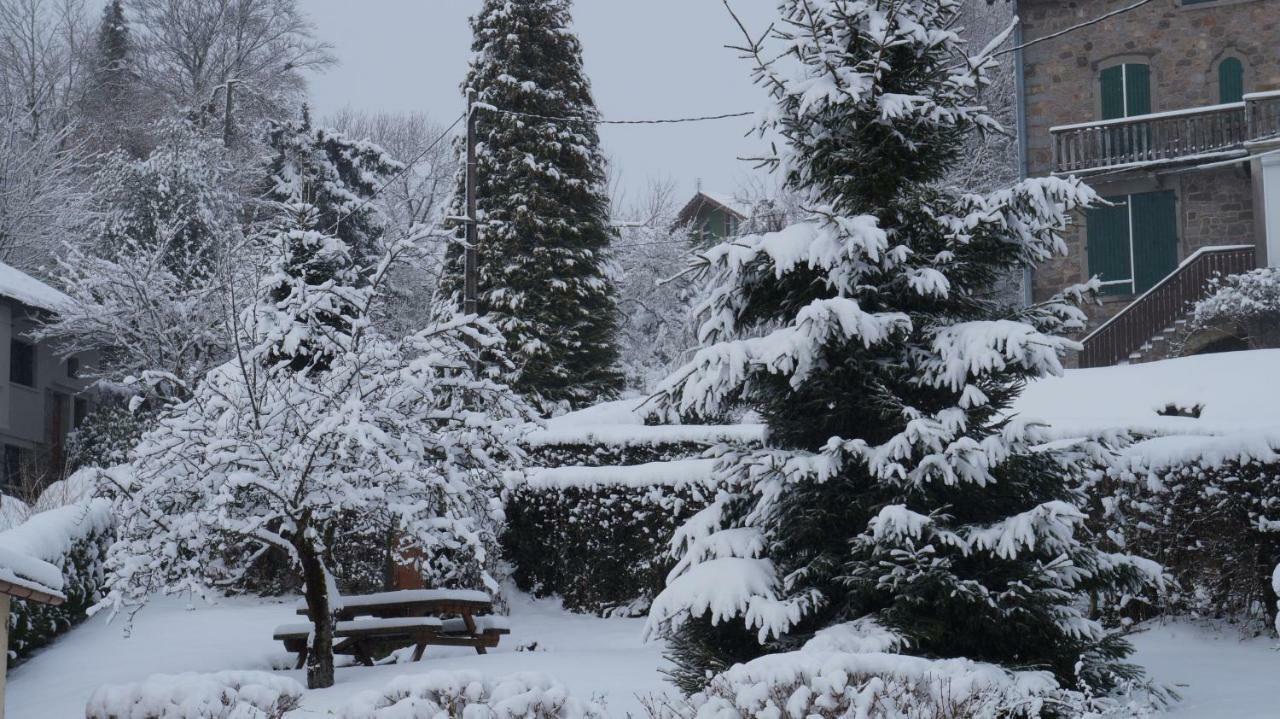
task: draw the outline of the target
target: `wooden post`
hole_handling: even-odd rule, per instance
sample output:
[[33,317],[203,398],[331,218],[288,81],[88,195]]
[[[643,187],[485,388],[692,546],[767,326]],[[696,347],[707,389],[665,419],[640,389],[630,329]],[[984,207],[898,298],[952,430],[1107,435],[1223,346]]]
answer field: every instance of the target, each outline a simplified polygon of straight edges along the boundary
[[[233,79],[229,79],[226,83],[225,88],[225,100],[224,123],[223,132],[224,146],[230,147],[232,139],[233,125],[232,119],[233,103],[233,89],[237,81]],[[4,719],[1,715],[0,719]]]
[[0,593],[0,719],[4,719],[5,713],[5,695],[7,672],[7,661],[11,599],[9,595]]

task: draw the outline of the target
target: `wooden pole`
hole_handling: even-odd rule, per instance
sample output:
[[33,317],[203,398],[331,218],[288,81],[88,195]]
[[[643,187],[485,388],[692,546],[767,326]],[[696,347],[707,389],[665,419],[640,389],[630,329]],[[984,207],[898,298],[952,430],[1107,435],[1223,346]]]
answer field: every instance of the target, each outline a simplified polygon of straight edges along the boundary
[[224,123],[223,132],[224,146],[230,147],[232,139],[233,127],[232,117],[233,109],[233,89],[237,81],[230,79],[226,82],[225,91],[225,100]]
[[11,600],[10,596],[6,594],[0,594],[0,719],[4,719],[5,713],[5,703],[7,668],[7,662]]
[[466,155],[466,179],[465,183],[466,217],[466,245],[464,257],[464,313],[468,315],[476,315],[478,310],[477,245],[478,238],[476,185],[477,179],[475,90],[467,89]]

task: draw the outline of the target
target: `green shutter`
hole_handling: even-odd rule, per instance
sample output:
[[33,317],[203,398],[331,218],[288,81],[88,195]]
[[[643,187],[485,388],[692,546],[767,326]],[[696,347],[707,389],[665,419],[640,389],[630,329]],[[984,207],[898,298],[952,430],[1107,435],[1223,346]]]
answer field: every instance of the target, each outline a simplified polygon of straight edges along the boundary
[[1102,119],[1107,120],[1125,117],[1124,72],[1124,66],[1116,66],[1102,70],[1101,76],[1101,103]]
[[1244,70],[1242,62],[1236,57],[1228,57],[1221,61],[1218,72],[1219,78],[1220,103],[1234,103],[1243,101],[1244,89]]
[[1135,293],[1140,293],[1150,288],[1171,273],[1177,266],[1177,225],[1175,192],[1163,191],[1129,196],[1132,210]]
[[[1131,280],[1130,258],[1129,211],[1126,196],[1104,198],[1114,204],[1110,206],[1098,206],[1087,211],[1086,222],[1088,271],[1091,276],[1098,276],[1103,283]],[[1128,294],[1132,292],[1132,285],[1127,282],[1123,284],[1106,284],[1103,288],[1103,294]]]
[[1148,65],[1142,64],[1124,64],[1126,101],[1125,116],[1130,117],[1151,113],[1150,69]]

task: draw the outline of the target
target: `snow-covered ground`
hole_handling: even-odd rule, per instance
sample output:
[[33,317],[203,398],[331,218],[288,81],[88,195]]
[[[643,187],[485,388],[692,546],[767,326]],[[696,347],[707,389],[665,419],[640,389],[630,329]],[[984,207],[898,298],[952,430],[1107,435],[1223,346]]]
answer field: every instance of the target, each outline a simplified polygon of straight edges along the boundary
[[[281,647],[270,639],[274,625],[292,620],[293,601],[237,598],[189,610],[181,600],[158,600],[137,616],[131,633],[126,638],[121,622],[109,624],[100,616],[90,620],[9,674],[8,716],[23,719],[79,719],[90,694],[101,684],[137,681],[154,674],[233,669],[267,669],[286,660]],[[422,663],[338,669],[334,688],[306,693],[300,717],[322,715],[345,704],[358,691],[382,688],[395,676],[441,669],[478,671],[497,676],[519,671],[537,671],[552,675],[582,699],[603,698],[613,717],[644,716],[638,696],[670,691],[660,673],[662,645],[642,643],[642,620],[597,618],[563,612],[556,601],[536,601],[517,593],[512,600],[511,632],[498,649],[482,657],[467,649],[431,647]],[[1273,639],[1242,639],[1235,628],[1212,629],[1184,622],[1156,623],[1135,637],[1136,661],[1147,667],[1156,681],[1176,685],[1185,700],[1170,711],[1169,719],[1275,719],[1280,656]],[[279,673],[303,681],[302,671],[285,670]],[[537,643],[533,651],[516,650]]]
[[[280,644],[271,640],[273,627],[294,620],[293,601],[233,598],[210,607],[202,604],[189,611],[185,602],[174,599],[157,600],[136,616],[131,633],[126,638],[121,620],[108,624],[102,615],[91,619],[9,674],[7,715],[16,719],[81,719],[89,696],[98,685],[138,681],[150,675],[231,669],[267,669],[288,661]],[[669,690],[658,668],[664,665],[661,645],[641,641],[643,619],[603,619],[563,612],[556,601],[538,601],[516,593],[511,599],[511,634],[485,656],[466,648],[430,647],[421,663],[371,667],[339,667],[334,688],[306,693],[299,718],[320,715],[344,705],[356,692],[381,688],[398,675],[439,670],[470,670],[498,676],[520,671],[539,671],[555,677],[581,698],[603,697],[612,716],[643,715],[639,697]],[[289,670],[280,672],[305,683],[304,672]],[[516,650],[536,645],[532,651]]]

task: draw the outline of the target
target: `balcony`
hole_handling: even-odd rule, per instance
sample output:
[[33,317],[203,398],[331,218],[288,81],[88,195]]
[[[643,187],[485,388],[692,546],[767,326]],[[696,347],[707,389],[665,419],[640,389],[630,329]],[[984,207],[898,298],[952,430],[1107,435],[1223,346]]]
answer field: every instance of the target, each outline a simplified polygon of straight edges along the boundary
[[1247,94],[1242,102],[1050,128],[1053,144],[1053,171],[1057,174],[1083,174],[1106,170],[1117,171],[1164,163],[1209,161],[1247,155],[1255,142],[1280,141],[1280,92]]

